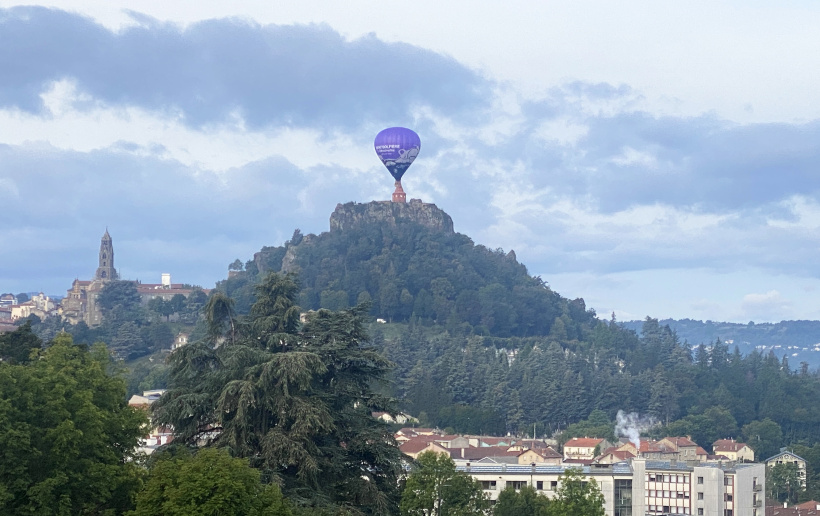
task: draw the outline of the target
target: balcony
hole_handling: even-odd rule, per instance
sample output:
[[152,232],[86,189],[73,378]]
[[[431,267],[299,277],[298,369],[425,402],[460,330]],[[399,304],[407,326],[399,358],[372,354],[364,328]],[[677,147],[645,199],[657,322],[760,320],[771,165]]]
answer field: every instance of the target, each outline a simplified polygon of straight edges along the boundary
[[753,491],[756,492],[760,492],[762,489],[762,484],[754,484],[753,487]]

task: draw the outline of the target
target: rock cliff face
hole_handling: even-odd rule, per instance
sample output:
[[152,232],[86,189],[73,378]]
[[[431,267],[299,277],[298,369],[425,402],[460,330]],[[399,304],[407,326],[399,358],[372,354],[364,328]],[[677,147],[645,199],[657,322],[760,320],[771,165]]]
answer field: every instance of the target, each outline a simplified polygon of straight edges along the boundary
[[[344,204],[338,204],[330,219],[330,233],[335,233],[366,225],[375,225],[395,227],[402,222],[408,222],[418,224],[435,232],[454,234],[453,222],[450,216],[434,204],[423,202],[417,199],[413,199],[406,203],[396,203],[389,201],[373,201],[365,204],[351,202]],[[294,272],[299,268],[296,264],[300,248],[308,247],[328,234],[323,232],[321,235],[307,234],[296,244],[286,243],[284,247],[265,248],[253,256],[258,270],[261,274],[271,269],[283,272]]]
[[450,216],[434,204],[424,203],[418,199],[412,199],[407,203],[396,203],[389,201],[374,201],[366,204],[354,203],[338,204],[330,219],[330,231],[343,231],[361,224],[369,224],[374,223],[395,226],[397,222],[402,221],[414,222],[431,230],[454,234],[453,222]]

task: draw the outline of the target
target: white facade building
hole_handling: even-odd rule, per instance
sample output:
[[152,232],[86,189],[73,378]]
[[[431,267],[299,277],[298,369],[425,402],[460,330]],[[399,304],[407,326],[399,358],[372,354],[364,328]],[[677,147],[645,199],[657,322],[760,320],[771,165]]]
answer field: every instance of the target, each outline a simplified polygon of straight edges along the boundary
[[[580,468],[585,476],[595,480],[604,497],[606,516],[657,516],[674,515],[697,516],[764,516],[765,465],[753,463],[721,463],[689,465],[685,462],[634,459],[630,461],[607,465],[593,465]],[[578,466],[487,464],[467,464],[457,468],[468,473],[481,483],[489,499],[495,501],[502,490],[509,485],[517,489],[529,485],[545,496],[553,498],[565,469]]]

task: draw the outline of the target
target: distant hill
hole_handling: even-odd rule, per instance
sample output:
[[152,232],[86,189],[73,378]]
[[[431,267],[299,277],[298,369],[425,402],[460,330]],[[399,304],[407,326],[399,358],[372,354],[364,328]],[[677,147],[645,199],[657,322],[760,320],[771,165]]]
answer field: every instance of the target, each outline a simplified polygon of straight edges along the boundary
[[216,285],[236,299],[239,312],[247,311],[252,301],[252,286],[267,271],[297,272],[301,286],[300,307],[307,309],[341,309],[366,301],[372,302],[372,314],[391,322],[411,322],[427,326],[437,324],[459,334],[474,334],[501,337],[524,337],[550,334],[555,324],[562,325],[561,333],[577,339],[596,322],[594,312],[586,310],[583,299],[568,300],[555,293],[540,279],[529,275],[525,266],[517,261],[515,253],[489,249],[454,231],[451,217],[433,204],[413,200],[408,203],[379,202],[339,204],[330,218],[330,231],[317,235],[295,232],[292,239],[281,246],[262,248],[242,271],[233,271],[228,279]]
[[[811,368],[820,367],[820,321],[795,320],[776,323],[744,324],[686,319],[679,320],[667,319],[658,322],[662,325],[667,325],[676,332],[681,341],[685,341],[694,348],[702,343],[708,346],[718,338],[732,348],[736,345],[742,354],[746,355],[756,349],[765,355],[771,350],[780,358],[786,356],[791,368],[800,368],[800,362],[807,362]],[[640,333],[644,321],[629,321],[621,324],[626,328]]]

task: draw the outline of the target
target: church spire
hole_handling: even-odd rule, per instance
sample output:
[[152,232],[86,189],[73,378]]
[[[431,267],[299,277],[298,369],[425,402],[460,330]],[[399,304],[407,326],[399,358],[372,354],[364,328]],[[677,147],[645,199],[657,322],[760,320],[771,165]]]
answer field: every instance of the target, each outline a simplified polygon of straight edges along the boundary
[[118,279],[118,275],[116,270],[114,267],[114,253],[112,240],[107,228],[101,240],[99,255],[99,265],[95,275],[95,279],[100,279],[105,281]]

